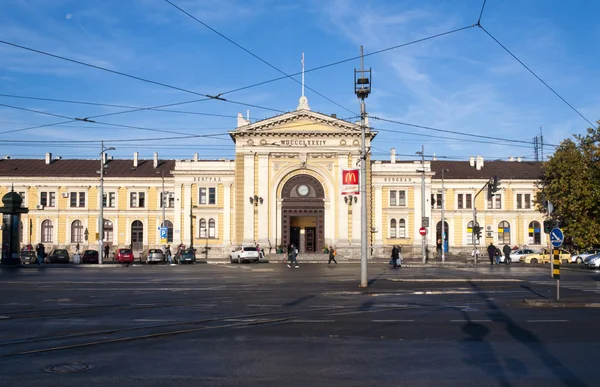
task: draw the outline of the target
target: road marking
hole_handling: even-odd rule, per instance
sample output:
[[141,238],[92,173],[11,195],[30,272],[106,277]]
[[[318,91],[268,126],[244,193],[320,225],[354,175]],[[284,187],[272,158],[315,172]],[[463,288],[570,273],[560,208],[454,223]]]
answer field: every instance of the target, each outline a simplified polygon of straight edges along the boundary
[[271,305],[265,304],[267,305],[261,304],[248,304],[245,306],[250,307],[279,307],[277,308],[283,307],[280,305]]
[[535,323],[552,322],[569,322],[569,320],[527,320],[528,323]]
[[294,319],[296,320],[291,320],[291,322],[298,323],[331,323],[336,321],[334,320],[318,320],[300,319]]
[[275,270],[273,269],[254,269],[251,271],[256,272],[272,272]]
[[140,322],[161,322],[170,321],[174,321],[176,320],[168,319],[136,319],[133,321]]
[[222,321],[231,322],[252,322],[259,321],[256,319],[238,319],[232,318],[234,319],[226,319]]
[[427,279],[429,278],[421,279],[414,279],[392,278],[385,278],[389,281],[400,282],[426,282],[430,283],[443,282],[471,282],[475,283],[484,282],[525,282],[521,279],[498,279],[494,278],[480,279],[470,279],[466,278],[452,279]]
[[466,323],[483,322],[491,322],[493,321],[489,319],[485,319],[479,320],[472,319],[470,320],[450,320],[450,322],[457,322]]
[[396,319],[394,320],[371,320],[372,322],[379,323],[386,323],[403,322],[414,322],[414,320],[406,320]]

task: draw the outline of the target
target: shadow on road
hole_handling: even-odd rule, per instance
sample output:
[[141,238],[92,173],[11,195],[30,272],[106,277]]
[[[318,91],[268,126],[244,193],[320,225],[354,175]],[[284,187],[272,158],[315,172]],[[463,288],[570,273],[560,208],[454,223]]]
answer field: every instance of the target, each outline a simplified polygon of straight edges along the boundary
[[547,299],[547,297],[540,293],[532,289],[531,288],[529,285],[520,285],[521,288],[525,289],[538,296],[544,299]]
[[[506,314],[499,309],[499,308],[477,284],[470,281],[469,285],[487,305],[491,311],[487,313],[489,317],[498,322],[505,324],[505,329],[514,340],[521,343],[535,355],[557,379],[563,381],[570,386],[584,387],[588,386],[568,369],[565,365],[546,349],[544,343],[539,339],[530,331],[520,326],[516,323]],[[488,353],[488,359],[474,358],[474,363],[486,371],[490,371],[489,367],[494,365],[496,372],[500,372],[498,378],[498,382],[503,386],[509,386],[511,385],[504,374],[504,372],[490,345],[488,343],[488,349],[482,353]],[[489,329],[483,327],[478,327],[479,324],[473,324],[469,321],[462,329],[469,336],[463,342],[473,341],[485,343],[485,338],[489,333]],[[505,359],[506,367],[512,371],[515,370],[522,375],[527,375],[527,368],[522,362],[515,359]],[[467,320],[470,320],[465,311],[461,311]],[[468,354],[472,350],[467,346],[465,349]]]
[[309,295],[301,297],[284,304],[285,307],[289,307],[296,306],[310,299],[316,297],[313,295]]

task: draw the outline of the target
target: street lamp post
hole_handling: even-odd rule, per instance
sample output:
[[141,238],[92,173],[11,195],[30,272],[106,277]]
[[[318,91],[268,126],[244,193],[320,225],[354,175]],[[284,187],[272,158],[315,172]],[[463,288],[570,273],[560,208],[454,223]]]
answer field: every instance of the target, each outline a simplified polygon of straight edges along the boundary
[[[424,145],[422,145],[422,149],[420,152],[416,152],[416,154],[421,156],[421,199],[421,214],[422,216],[421,227],[425,227],[425,215],[426,211],[425,202],[425,177],[424,154]],[[422,263],[425,264],[427,259],[426,252],[426,233],[422,237]]]
[[104,220],[103,216],[104,198],[104,194],[103,183],[104,177],[105,151],[110,150],[115,150],[114,147],[105,148],[102,140],[101,142],[101,147],[100,158],[101,162],[100,175],[100,206],[98,224],[99,222],[98,231],[99,229],[98,236],[99,252],[98,250],[99,257],[98,262],[102,265],[102,260],[104,248]]
[[[165,214],[165,206],[166,208],[165,199],[165,185],[164,176],[164,172],[161,168],[160,173],[160,174],[162,181],[162,191],[161,198],[162,216],[162,220],[161,227],[165,227],[165,221],[166,223]],[[160,171],[155,172],[158,174],[159,172]]]

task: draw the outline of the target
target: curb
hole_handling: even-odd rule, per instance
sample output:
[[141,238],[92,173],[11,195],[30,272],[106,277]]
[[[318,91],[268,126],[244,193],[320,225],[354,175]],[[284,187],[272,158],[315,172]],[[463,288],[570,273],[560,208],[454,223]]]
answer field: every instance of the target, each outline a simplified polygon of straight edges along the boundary
[[422,282],[426,283],[431,282],[477,282],[481,283],[486,282],[525,282],[524,280],[512,278],[504,279],[493,278],[489,279],[476,279],[478,278],[470,279],[466,278],[446,279],[413,279],[391,278],[386,278],[386,280],[396,282]]
[[532,300],[524,299],[522,302],[524,305],[536,307],[557,308],[600,308],[600,302],[588,302],[590,303],[582,302],[562,302],[554,300]]

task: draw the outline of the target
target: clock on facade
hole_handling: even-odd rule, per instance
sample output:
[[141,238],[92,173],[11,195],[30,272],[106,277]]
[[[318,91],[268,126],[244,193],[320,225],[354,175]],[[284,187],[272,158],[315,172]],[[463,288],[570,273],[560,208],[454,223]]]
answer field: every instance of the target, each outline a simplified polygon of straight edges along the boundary
[[304,196],[308,195],[309,191],[309,187],[306,185],[300,185],[299,187],[298,185],[297,191],[299,195]]

